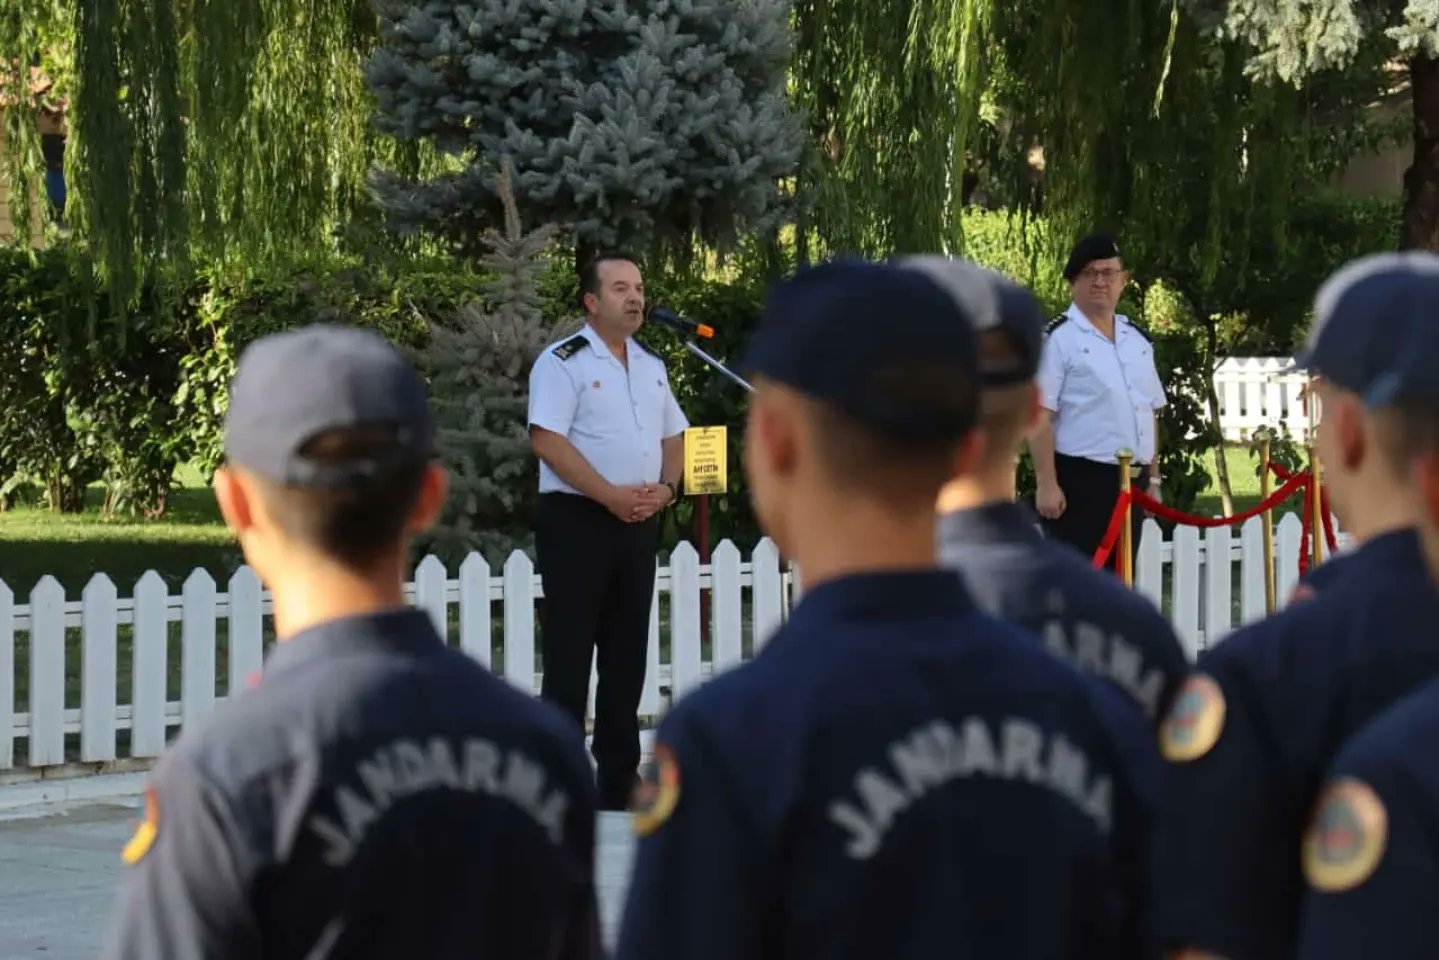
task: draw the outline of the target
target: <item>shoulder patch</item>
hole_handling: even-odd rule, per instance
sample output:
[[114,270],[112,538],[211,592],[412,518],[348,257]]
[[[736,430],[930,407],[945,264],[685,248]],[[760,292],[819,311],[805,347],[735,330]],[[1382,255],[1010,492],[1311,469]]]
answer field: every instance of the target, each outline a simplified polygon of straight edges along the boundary
[[1189,762],[1200,758],[1211,750],[1221,735],[1225,719],[1226,705],[1223,693],[1217,682],[1207,675],[1197,673],[1190,676],[1175,694],[1171,707],[1160,728],[1160,747],[1164,758],[1172,762]]
[[1046,325],[1044,329],[1045,335],[1049,334],[1068,321],[1069,317],[1067,313],[1060,313],[1051,319]]
[[678,803],[680,795],[680,771],[672,750],[665,744],[657,743],[654,749],[654,757],[652,763],[648,765],[636,789],[632,805],[634,833],[639,837],[646,837],[655,832],[672,814]]
[[147,787],[144,797],[144,818],[122,850],[122,861],[127,865],[136,864],[149,852],[157,835],[159,814],[157,798],[153,787]]
[[1302,844],[1303,869],[1310,886],[1321,892],[1335,893],[1351,889],[1363,883],[1375,870],[1383,856],[1387,840],[1387,812],[1380,798],[1368,784],[1356,778],[1342,778],[1332,783],[1321,793]]
[[567,360],[586,347],[589,341],[583,334],[579,334],[554,347],[552,352],[562,360]]

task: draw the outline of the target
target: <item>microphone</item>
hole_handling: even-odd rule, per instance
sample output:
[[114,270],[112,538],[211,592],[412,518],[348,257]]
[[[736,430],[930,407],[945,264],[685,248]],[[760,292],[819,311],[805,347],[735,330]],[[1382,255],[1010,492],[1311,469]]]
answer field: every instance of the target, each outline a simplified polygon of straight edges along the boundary
[[648,318],[683,334],[696,336],[708,339],[714,336],[714,328],[680,316],[665,308],[657,306],[650,310]]

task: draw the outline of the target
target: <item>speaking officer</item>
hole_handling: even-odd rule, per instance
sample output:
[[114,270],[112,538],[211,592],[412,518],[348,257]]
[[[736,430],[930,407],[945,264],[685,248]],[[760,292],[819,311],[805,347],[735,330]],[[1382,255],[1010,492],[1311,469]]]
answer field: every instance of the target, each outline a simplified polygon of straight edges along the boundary
[[621,255],[602,255],[581,270],[581,290],[586,315],[583,330],[542,351],[531,369],[528,419],[532,446],[540,462],[536,549],[545,598],[542,695],[564,709],[583,730],[592,657],[597,658],[597,684],[592,752],[596,761],[601,808],[626,810],[635,786],[640,756],[638,710],[643,687],[658,544],[657,511],[676,500],[683,464],[683,431],[689,426],[673,395],[664,362],[632,338],[644,320],[644,286],[635,261]]
[[146,792],[144,821],[123,851],[125,867],[117,910],[102,949],[107,958],[307,958],[524,956],[589,958],[599,954],[593,886],[594,795],[582,741],[560,712],[523,694],[444,642],[425,613],[404,606],[402,589],[407,537],[432,522],[445,497],[445,473],[433,460],[433,427],[423,385],[399,354],[377,335],[352,328],[316,326],[261,339],[244,352],[232,387],[226,423],[227,464],[215,479],[219,507],[253,568],[272,592],[277,639],[256,686],[239,691],[203,726],[189,727],[153,769]]
[[1202,656],[1161,727],[1161,749],[1168,763],[1156,830],[1155,924],[1163,946],[1237,960],[1294,955],[1303,887],[1298,845],[1325,771],[1346,738],[1382,710],[1439,672],[1439,595],[1425,573],[1407,464],[1415,438],[1384,392],[1410,351],[1402,320],[1409,311],[1433,307],[1414,293],[1416,278],[1403,261],[1377,257],[1349,265],[1327,281],[1316,299],[1314,325],[1301,360],[1315,375],[1323,412],[1316,440],[1334,508],[1360,545],[1346,556],[1343,577],[1326,579],[1313,595],[1237,632]]
[[[1331,767],[1299,852],[1308,888],[1302,922],[1299,956],[1305,960],[1382,956],[1396,960],[1439,957],[1439,918],[1432,907],[1439,898],[1439,768],[1433,748],[1439,736],[1439,681],[1431,680],[1374,720],[1350,740]],[[1429,548],[1431,578],[1439,579],[1439,256],[1413,252],[1382,258],[1408,289],[1387,317],[1395,364],[1371,385],[1365,397],[1370,404],[1386,408],[1379,416],[1410,445],[1393,453],[1407,460],[1422,531]]]
[[[1160,496],[1159,449],[1156,411],[1168,403],[1155,366],[1152,343],[1126,316],[1114,313],[1129,277],[1113,237],[1090,234],[1075,245],[1063,273],[1074,297],[1069,309],[1048,325],[1038,376],[1041,405],[1045,412],[1029,441],[1037,482],[1036,506],[1048,535],[1091,557],[1103,539],[1118,494],[1117,453],[1125,448],[1133,453],[1135,478],[1143,477],[1152,495]],[[1131,513],[1136,532],[1132,547],[1137,552],[1142,511],[1136,507]],[[1117,550],[1110,562],[1118,569]]]
[[835,263],[803,272],[772,294],[747,356],[756,389],[748,415],[746,469],[760,524],[802,571],[806,590],[790,618],[753,661],[714,679],[673,706],[658,730],[654,774],[635,822],[640,838],[618,950],[620,960],[977,956],[1026,958],[1134,956],[1147,814],[1143,786],[1158,765],[1146,724],[1116,691],[1046,652],[1037,637],[979,612],[958,577],[936,565],[933,502],[956,461],[974,457],[977,392],[975,339],[957,303],[919,272],[888,265]]
[[1155,726],[1190,666],[1171,626],[1152,603],[1092,566],[1068,547],[1043,538],[1025,509],[1014,502],[1014,466],[1021,444],[1041,414],[1035,377],[1041,351],[1043,319],[1038,302],[1027,290],[1002,275],[959,260],[923,256],[906,261],[969,300],[965,313],[976,323],[982,382],[980,427],[985,437],[983,452],[970,470],[950,479],[939,496],[939,550],[945,563],[959,570],[979,605],[991,614],[1017,622],[1041,635],[1050,649],[1114,683],[1139,706]]

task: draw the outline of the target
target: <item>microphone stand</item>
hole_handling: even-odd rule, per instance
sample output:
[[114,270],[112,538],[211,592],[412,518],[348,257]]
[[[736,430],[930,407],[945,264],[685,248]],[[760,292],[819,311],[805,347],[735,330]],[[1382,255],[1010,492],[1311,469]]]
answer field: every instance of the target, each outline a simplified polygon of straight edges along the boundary
[[746,381],[733,372],[722,363],[710,355],[696,344],[693,340],[686,338],[683,342],[684,347],[702,359],[712,367],[749,392],[753,392],[753,387]]

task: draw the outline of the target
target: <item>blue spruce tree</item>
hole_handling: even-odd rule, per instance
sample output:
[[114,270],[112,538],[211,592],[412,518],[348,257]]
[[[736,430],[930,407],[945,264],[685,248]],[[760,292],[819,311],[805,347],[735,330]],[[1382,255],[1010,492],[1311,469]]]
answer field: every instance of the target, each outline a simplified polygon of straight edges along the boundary
[[600,3],[587,0],[430,0],[406,3],[379,0],[382,42],[365,69],[381,129],[401,139],[428,138],[455,159],[455,170],[434,180],[412,181],[389,171],[375,175],[371,183],[392,227],[403,234],[434,231],[470,252],[483,226],[498,222],[497,177],[503,158],[514,164],[516,200],[527,221],[566,224],[578,258],[599,247],[643,248],[655,241],[682,243],[697,239],[723,246],[746,230],[766,230],[785,214],[783,183],[796,172],[803,130],[788,104],[785,87],[791,41],[788,0],[636,0]]

